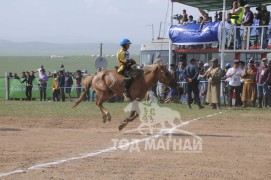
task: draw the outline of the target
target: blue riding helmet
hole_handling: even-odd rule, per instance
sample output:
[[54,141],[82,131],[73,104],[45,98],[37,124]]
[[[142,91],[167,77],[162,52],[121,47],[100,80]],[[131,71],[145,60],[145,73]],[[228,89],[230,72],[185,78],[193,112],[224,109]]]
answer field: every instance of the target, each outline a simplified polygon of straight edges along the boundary
[[132,44],[129,39],[124,39],[120,42],[120,46],[122,46],[126,44]]
[[231,68],[231,64],[229,63],[228,63],[224,66],[227,68]]

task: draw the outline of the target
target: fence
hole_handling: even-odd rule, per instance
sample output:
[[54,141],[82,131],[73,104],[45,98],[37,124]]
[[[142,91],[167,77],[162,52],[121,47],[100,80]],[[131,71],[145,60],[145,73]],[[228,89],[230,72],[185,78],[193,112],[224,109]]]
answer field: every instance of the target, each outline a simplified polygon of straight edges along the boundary
[[[26,88],[26,87],[25,83],[21,83],[21,81],[24,79],[14,79],[4,78],[0,78],[0,98],[13,99],[22,99],[26,98],[25,92]],[[39,93],[39,88],[38,83],[39,85],[39,80],[40,79],[36,78],[33,80],[32,97],[33,98],[39,98],[40,94]],[[46,93],[47,98],[52,98],[52,86],[53,78],[48,78]],[[77,97],[76,91],[76,87],[73,86],[71,89],[71,96],[73,97]],[[7,79],[9,81],[6,83]],[[75,80],[73,80],[74,82],[75,85]],[[8,94],[7,92],[8,90]]]

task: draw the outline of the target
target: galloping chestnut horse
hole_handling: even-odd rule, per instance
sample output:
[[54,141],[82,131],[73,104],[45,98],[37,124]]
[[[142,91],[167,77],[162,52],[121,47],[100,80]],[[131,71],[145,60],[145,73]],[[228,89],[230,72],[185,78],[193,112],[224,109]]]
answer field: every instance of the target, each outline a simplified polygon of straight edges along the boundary
[[[103,122],[111,121],[111,116],[107,109],[103,108],[103,103],[107,100],[113,97],[114,95],[123,96],[125,86],[124,81],[124,77],[113,70],[103,70],[94,76],[90,76],[86,77],[83,81],[84,91],[74,105],[73,108],[77,106],[81,101],[85,99],[86,92],[90,89],[91,85],[96,92],[98,96],[97,101],[96,99],[96,104],[100,109],[103,115]],[[166,65],[160,64],[156,64],[143,67],[143,72],[136,75],[133,80],[130,86],[129,91],[131,101],[138,99],[143,99],[148,90],[152,88],[153,86],[157,84],[158,80],[168,86],[175,88],[177,84],[167,68]],[[135,119],[139,115],[135,112],[131,112],[130,117],[126,118],[123,123],[119,126],[119,130],[123,129],[127,124]]]

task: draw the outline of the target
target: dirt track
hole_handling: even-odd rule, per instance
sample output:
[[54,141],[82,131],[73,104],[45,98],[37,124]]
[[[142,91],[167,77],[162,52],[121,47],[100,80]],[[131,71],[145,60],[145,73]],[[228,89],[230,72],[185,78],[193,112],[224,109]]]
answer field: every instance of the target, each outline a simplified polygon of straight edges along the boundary
[[[227,113],[195,121],[182,128],[183,130],[195,133],[202,138],[203,145],[203,149],[202,153],[175,153],[174,150],[165,150],[132,152],[120,150],[68,162],[39,169],[32,170],[28,170],[22,173],[12,174],[1,178],[4,179],[117,179],[271,179],[271,122],[268,111],[251,116],[243,111],[231,111],[231,113]],[[102,124],[100,120],[72,119],[60,119],[44,118],[40,119],[13,117],[0,117],[0,174],[10,172],[19,169],[26,169],[34,165],[46,163],[68,158],[82,156],[86,153],[90,153],[113,146],[112,138],[119,133],[117,129],[119,122],[115,121],[107,124]],[[117,137],[130,139],[139,138],[146,138],[136,132],[121,135]],[[125,129],[127,130],[135,128],[139,125],[139,122],[134,122]],[[142,148],[144,143],[140,143],[138,147]],[[175,134],[176,137],[185,135],[179,134]],[[162,136],[161,139],[166,139],[166,136]]]

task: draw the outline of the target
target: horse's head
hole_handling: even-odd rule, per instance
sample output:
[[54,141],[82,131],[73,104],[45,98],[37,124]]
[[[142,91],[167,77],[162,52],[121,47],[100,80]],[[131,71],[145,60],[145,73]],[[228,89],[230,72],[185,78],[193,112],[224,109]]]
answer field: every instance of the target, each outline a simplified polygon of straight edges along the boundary
[[172,88],[176,88],[177,87],[177,83],[174,78],[173,76],[167,68],[167,65],[159,64],[157,64],[156,73],[158,74],[156,74],[159,81],[164,84]]

